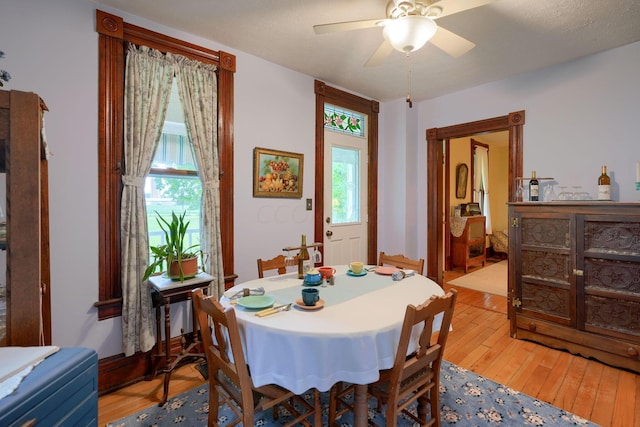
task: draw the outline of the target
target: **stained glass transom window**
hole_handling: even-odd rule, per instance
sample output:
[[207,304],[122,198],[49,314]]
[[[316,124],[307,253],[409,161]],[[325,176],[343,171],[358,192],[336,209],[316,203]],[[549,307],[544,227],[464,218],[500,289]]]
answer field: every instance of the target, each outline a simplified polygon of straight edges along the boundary
[[341,109],[331,105],[325,104],[324,115],[324,127],[327,129],[345,133],[350,135],[364,137],[364,116],[354,112]]

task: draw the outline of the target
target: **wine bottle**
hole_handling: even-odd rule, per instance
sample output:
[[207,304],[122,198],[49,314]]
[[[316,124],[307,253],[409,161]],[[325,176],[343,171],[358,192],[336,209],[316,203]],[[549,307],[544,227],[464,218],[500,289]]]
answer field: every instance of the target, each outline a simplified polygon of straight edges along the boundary
[[301,243],[301,247],[300,251],[298,255],[299,259],[298,266],[298,278],[303,280],[306,273],[310,266],[309,262],[310,256],[306,244],[306,235],[302,235]]
[[610,178],[607,174],[606,166],[603,165],[601,174],[598,179],[598,200],[611,200],[610,185]]
[[531,179],[529,181],[529,200],[532,201],[539,201],[539,183],[537,178],[536,177],[536,172],[535,169],[532,173]]

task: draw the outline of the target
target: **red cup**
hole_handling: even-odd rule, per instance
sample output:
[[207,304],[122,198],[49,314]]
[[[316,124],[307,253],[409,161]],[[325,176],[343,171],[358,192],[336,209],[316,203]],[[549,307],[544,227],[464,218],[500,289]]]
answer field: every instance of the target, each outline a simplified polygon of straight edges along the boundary
[[322,276],[325,280],[331,278],[336,272],[336,270],[334,268],[330,267],[319,267],[318,270]]

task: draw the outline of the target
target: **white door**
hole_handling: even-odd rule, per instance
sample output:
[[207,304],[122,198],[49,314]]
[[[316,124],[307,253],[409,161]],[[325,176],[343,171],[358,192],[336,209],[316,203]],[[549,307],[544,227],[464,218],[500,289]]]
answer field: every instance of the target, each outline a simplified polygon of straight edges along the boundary
[[[362,136],[357,136],[324,128],[324,168],[325,172],[324,193],[324,257],[323,264],[328,265],[347,264],[352,261],[358,261],[367,262],[367,229],[368,213],[367,208],[368,190],[367,186],[368,180],[367,168],[368,150],[368,139],[365,131]],[[362,123],[362,129],[367,129],[366,123]]]

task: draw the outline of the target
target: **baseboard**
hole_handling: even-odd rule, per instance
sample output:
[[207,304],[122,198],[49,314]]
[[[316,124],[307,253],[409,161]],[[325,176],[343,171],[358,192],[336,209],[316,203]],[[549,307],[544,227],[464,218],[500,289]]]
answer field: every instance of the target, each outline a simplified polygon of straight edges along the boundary
[[[131,356],[126,357],[123,353],[98,360],[98,390],[100,396],[134,383],[150,378],[152,373],[152,364],[155,358],[151,356],[156,355],[156,346],[152,350],[144,353],[138,352]],[[179,353],[182,347],[182,337],[178,336],[171,339],[170,344],[172,354]],[[165,366],[165,358],[161,356],[156,369],[159,371]],[[192,342],[192,333],[185,334],[185,338],[188,343]]]

